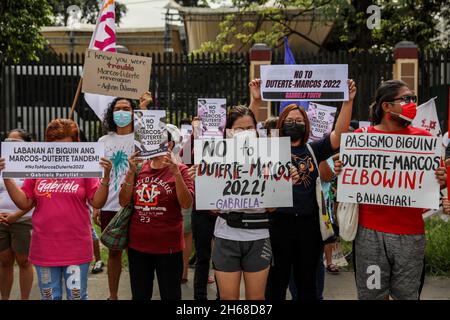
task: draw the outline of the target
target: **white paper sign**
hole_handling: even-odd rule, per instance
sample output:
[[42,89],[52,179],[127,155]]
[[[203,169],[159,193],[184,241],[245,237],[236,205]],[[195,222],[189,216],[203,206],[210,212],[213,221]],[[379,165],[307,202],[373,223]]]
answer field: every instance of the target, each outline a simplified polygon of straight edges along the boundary
[[316,141],[322,139],[326,134],[330,134],[333,126],[337,108],[323,105],[315,103],[310,103],[307,111],[308,117],[310,121],[311,127],[309,141]]
[[442,137],[442,133],[436,109],[435,98],[433,98],[425,103],[417,107],[417,113],[412,123],[413,126],[417,127],[422,128],[430,132],[433,136]]
[[139,157],[143,159],[148,159],[165,154],[168,150],[166,121],[166,110],[134,110],[134,120],[135,152],[139,152]]
[[366,128],[371,126],[371,122],[369,121],[359,121],[359,128]]
[[2,178],[82,178],[103,177],[103,169],[99,164],[101,157],[104,157],[105,151],[104,143],[70,142],[24,142],[2,142],[1,147],[1,155],[5,160],[5,170],[2,171]]
[[436,137],[426,136],[357,133],[355,134],[343,134],[341,138],[340,158],[343,163],[343,169],[338,179],[337,202],[363,203],[367,204],[434,209],[439,209],[440,188],[435,176],[435,170],[440,167],[441,139]]
[[206,137],[215,136],[223,137],[226,121],[226,99],[208,99],[202,98],[198,100],[198,110],[197,114],[202,124],[202,136]]
[[261,92],[263,101],[348,101],[348,87],[347,83],[348,77],[348,65],[344,64],[324,64],[320,65],[261,65]]
[[291,161],[290,148],[290,139],[285,137],[281,138],[249,138],[240,137],[232,139],[199,139],[194,141],[195,162],[199,165],[195,182],[196,188],[196,207],[200,210],[225,210],[238,211],[248,209],[282,207],[289,207],[293,206],[292,191],[292,184],[289,171]]

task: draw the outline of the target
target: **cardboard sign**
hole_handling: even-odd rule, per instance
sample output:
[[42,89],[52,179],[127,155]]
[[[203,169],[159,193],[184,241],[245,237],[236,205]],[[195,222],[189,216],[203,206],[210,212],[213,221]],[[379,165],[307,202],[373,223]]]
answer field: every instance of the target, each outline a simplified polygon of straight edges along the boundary
[[441,159],[441,138],[426,136],[379,134],[357,133],[355,134],[343,134],[341,138],[340,159],[343,163],[343,169],[338,179],[338,185],[337,198],[338,202],[363,203],[367,204],[434,209],[439,209],[440,188],[435,176],[435,170],[440,167]]
[[136,110],[134,113],[134,120],[135,152],[139,152],[139,157],[143,159],[147,159],[166,154],[168,147],[168,140],[166,124],[166,110]]
[[261,93],[263,101],[348,101],[348,65],[342,64],[324,64],[320,65],[261,65]]
[[103,176],[103,169],[99,164],[101,157],[104,157],[105,151],[104,143],[68,142],[63,143],[59,142],[2,142],[1,147],[2,156],[5,160],[5,170],[2,171],[2,178],[93,178]]
[[226,99],[203,99],[198,99],[198,110],[197,114],[201,121],[202,125],[202,136],[207,137],[216,136],[223,137],[226,120]]
[[149,89],[152,60],[153,59],[146,57],[87,49],[83,73],[82,92],[135,99],[139,99],[142,94]]
[[200,210],[223,210],[238,211],[247,209],[281,207],[288,207],[293,205],[292,192],[292,185],[289,168],[291,162],[290,147],[290,139],[285,137],[281,138],[259,138],[237,137],[239,138],[227,139],[207,138],[194,140],[195,163],[198,164],[197,176],[195,180],[196,190],[196,207]]
[[315,103],[310,103],[307,111],[308,117],[310,121],[311,127],[309,139],[309,142],[314,141],[320,140],[326,135],[331,133],[334,122],[335,117],[337,108],[323,105]]

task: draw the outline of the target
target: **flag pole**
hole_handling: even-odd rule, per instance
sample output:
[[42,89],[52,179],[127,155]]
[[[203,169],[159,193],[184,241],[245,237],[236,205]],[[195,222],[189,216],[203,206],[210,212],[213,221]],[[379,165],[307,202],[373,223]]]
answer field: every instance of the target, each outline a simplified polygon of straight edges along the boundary
[[73,101],[69,115],[69,119],[72,120],[73,120],[73,117],[76,106],[77,103],[81,92],[83,78],[81,76],[78,83],[78,85],[77,90]]

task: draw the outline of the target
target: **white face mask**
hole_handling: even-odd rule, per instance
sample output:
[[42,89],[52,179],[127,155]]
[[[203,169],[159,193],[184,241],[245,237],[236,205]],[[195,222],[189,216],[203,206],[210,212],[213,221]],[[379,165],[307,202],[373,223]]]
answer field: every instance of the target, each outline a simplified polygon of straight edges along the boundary
[[257,138],[256,130],[243,130],[241,131],[234,131],[233,133],[233,137],[236,138]]

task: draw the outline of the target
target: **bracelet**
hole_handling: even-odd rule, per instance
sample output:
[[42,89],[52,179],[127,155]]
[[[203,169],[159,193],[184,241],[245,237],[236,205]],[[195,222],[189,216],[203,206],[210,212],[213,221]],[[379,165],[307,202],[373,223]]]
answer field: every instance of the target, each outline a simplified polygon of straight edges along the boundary
[[109,187],[110,185],[110,183],[106,183],[101,180],[100,183],[102,186]]

